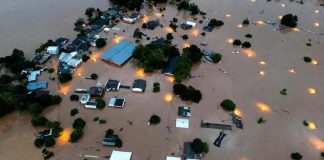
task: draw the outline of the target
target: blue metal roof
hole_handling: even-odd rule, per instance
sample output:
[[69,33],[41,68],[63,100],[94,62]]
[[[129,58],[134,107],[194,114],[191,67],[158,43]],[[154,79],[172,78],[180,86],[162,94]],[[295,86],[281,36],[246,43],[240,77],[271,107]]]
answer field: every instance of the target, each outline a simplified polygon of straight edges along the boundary
[[47,88],[47,82],[46,81],[42,81],[40,82],[34,82],[28,83],[27,88],[28,90],[33,91],[31,90],[42,89]]
[[126,41],[122,41],[114,46],[108,51],[101,56],[101,58],[108,61],[118,65],[122,65],[123,64],[131,57],[136,46],[134,43]]

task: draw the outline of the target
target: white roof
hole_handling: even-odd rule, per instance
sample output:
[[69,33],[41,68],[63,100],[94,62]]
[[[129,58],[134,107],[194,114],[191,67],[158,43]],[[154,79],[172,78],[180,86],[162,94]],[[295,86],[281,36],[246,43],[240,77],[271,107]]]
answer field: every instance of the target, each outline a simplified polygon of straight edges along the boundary
[[115,106],[116,98],[111,98],[109,102],[109,105],[110,107],[114,107]]
[[194,27],[196,26],[196,23],[190,21],[186,21],[187,26],[188,25],[192,25],[190,26]]
[[65,62],[66,63],[71,59],[72,59],[73,56],[72,55],[68,53],[62,52],[59,58],[60,63],[61,62]]
[[29,82],[34,81],[36,81],[38,76],[40,75],[41,71],[39,70],[35,71],[32,71],[27,77]]
[[77,67],[82,61],[82,59],[74,58],[73,58],[69,60],[67,64],[72,67]]
[[186,119],[177,118],[176,121],[176,127],[179,128],[189,128],[189,121],[190,120]]
[[131,158],[132,152],[128,152],[118,151],[113,150],[111,155],[110,160],[131,160]]
[[168,156],[167,155],[166,160],[181,160],[181,158],[179,157],[174,157]]
[[50,46],[47,48],[47,52],[50,54],[57,54],[59,52],[59,48],[56,46]]

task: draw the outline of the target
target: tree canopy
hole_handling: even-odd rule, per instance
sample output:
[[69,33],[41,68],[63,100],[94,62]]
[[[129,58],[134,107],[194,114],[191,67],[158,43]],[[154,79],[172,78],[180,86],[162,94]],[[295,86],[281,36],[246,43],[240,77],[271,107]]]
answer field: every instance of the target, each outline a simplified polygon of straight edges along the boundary
[[236,105],[233,101],[229,99],[226,99],[222,101],[220,105],[225,111],[234,111],[236,107]]
[[203,142],[201,139],[197,138],[195,138],[191,144],[191,146],[194,152],[198,154],[203,153],[208,153],[209,151],[209,147],[207,143],[208,142]]
[[281,20],[281,25],[282,25],[293,28],[297,26],[298,19],[297,15],[287,14],[283,16]]

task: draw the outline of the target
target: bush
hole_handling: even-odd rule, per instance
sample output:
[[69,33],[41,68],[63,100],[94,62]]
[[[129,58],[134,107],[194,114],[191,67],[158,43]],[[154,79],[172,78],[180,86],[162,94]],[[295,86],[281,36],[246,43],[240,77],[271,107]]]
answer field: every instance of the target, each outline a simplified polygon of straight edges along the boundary
[[159,82],[155,82],[153,85],[153,92],[160,92],[160,83]]
[[113,129],[109,129],[106,131],[106,135],[113,135],[114,134],[114,130]]
[[303,156],[299,153],[297,152],[293,153],[291,153],[291,158],[294,160],[301,160]]
[[48,71],[48,73],[52,73],[56,70],[53,68],[49,68]]
[[202,57],[202,53],[200,48],[197,47],[199,46],[193,45],[192,45],[188,48],[190,49],[183,49],[183,53],[185,54],[189,54],[190,59],[191,57],[192,62],[198,62],[200,61]]
[[257,120],[258,125],[259,124],[267,122],[266,121],[263,117],[259,117]]
[[75,108],[71,110],[70,113],[71,116],[74,116],[79,113],[78,109],[76,108]]
[[44,143],[45,145],[45,147],[50,147],[54,145],[55,145],[55,139],[51,137],[47,138],[46,138]]
[[43,117],[33,117],[31,121],[31,122],[33,126],[44,126],[48,120],[47,118]]
[[82,61],[85,62],[89,60],[91,58],[87,55],[82,55]]
[[178,21],[178,19],[177,18],[173,18],[172,21],[172,22],[177,23]]
[[95,73],[93,73],[90,75],[91,79],[96,80],[98,77],[99,76]]
[[286,16],[285,14],[282,18],[280,23],[282,23],[280,24],[288,27],[293,28],[297,26],[298,18],[296,15],[288,14]]
[[58,95],[53,95],[55,96],[51,96],[51,104],[55,104],[53,105],[60,104],[62,100],[62,98]]
[[168,40],[172,40],[174,38],[172,34],[173,33],[168,33],[166,36],[167,41]]
[[216,53],[212,55],[211,58],[214,64],[215,63],[219,63],[222,59],[222,55],[218,53]]
[[324,152],[321,152],[321,157],[324,158]]
[[220,27],[224,25],[223,21],[219,20],[216,20],[214,17],[213,20],[212,18],[208,24],[208,26],[213,27],[213,28],[216,27]]
[[308,126],[310,124],[305,120],[304,119],[303,124],[304,126]]
[[187,36],[186,34],[182,36],[183,41],[184,40],[187,40],[189,38],[188,35]]
[[78,101],[79,100],[79,96],[75,94],[71,94],[73,95],[70,95],[70,100],[73,101]]
[[68,73],[62,73],[64,74],[60,74],[58,77],[58,78],[61,83],[65,83],[71,80],[72,80],[72,75]]
[[70,142],[73,143],[80,139],[82,137],[83,133],[81,129],[74,129],[72,133],[70,135]]
[[250,48],[251,46],[250,42],[245,41],[245,42],[242,43],[242,48]]
[[242,24],[245,25],[249,25],[249,19],[247,18],[243,20]]
[[73,124],[73,128],[76,129],[83,129],[85,127],[86,123],[82,118],[78,118],[74,120]]
[[204,153],[208,153],[209,149],[208,144],[206,142],[202,142],[202,140],[198,138],[195,138],[191,144],[191,147],[196,154]]
[[102,109],[104,109],[106,105],[106,102],[100,98],[97,98],[96,100],[97,104],[97,108]]
[[254,37],[250,34],[246,34],[245,37],[247,38],[251,38]]
[[306,63],[310,63],[312,60],[313,59],[309,57],[305,57],[303,58]]
[[150,124],[156,125],[154,124],[159,124],[161,120],[159,116],[155,115],[152,115],[149,120]]
[[233,41],[233,45],[236,46],[240,46],[242,42],[238,39],[236,39]]
[[202,32],[201,35],[204,36],[207,34],[204,32]]
[[28,110],[32,115],[37,115],[41,113],[42,111],[42,107],[39,107],[41,106],[37,103],[32,103],[34,104],[29,105]]
[[98,48],[103,48],[106,44],[106,40],[104,38],[100,38],[95,41],[97,49]]
[[187,91],[187,87],[184,85],[180,83],[176,83],[178,84],[174,84],[173,89],[173,93],[176,95],[182,95],[186,93]]
[[236,107],[236,105],[232,100],[226,99],[222,101],[220,105],[225,111],[234,111]]
[[143,23],[142,26],[143,29],[146,29],[147,28],[147,24],[145,23]]
[[123,145],[123,143],[121,139],[119,138],[117,138],[115,144],[116,147],[121,148]]
[[38,148],[42,147],[44,143],[44,140],[40,138],[38,138],[34,140],[34,145]]

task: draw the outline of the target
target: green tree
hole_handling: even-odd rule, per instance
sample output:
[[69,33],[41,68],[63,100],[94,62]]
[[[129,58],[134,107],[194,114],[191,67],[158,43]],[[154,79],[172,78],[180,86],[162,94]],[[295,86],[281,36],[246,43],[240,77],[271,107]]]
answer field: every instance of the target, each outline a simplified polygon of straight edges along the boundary
[[83,135],[83,131],[80,129],[74,129],[72,133],[70,135],[70,142],[73,143],[77,142],[82,136]]
[[226,99],[222,101],[220,105],[225,111],[234,111],[236,107],[236,105],[233,101],[229,99]]
[[91,7],[90,7],[86,9],[85,13],[86,17],[87,15],[90,19],[93,15],[93,11],[94,13],[95,9]]
[[34,140],[34,145],[38,148],[42,147],[44,143],[44,140],[40,138],[38,138]]
[[186,34],[182,36],[183,41],[184,40],[187,40],[189,38],[188,35],[187,36]]
[[153,92],[160,92],[160,83],[158,82],[154,82],[153,85]]
[[95,73],[93,73],[90,75],[91,79],[96,80],[98,77],[99,76]]
[[154,114],[150,117],[149,121],[151,125],[152,123],[153,125],[158,124],[160,123],[161,119],[160,117]]
[[300,153],[296,152],[292,153],[291,154],[291,158],[294,160],[301,160],[303,157]]
[[58,95],[53,95],[55,96],[51,96],[51,104],[55,104],[53,105],[60,104],[62,102],[62,98]]
[[215,63],[219,63],[222,59],[222,55],[218,53],[216,53],[212,55],[211,58],[214,64]]
[[76,108],[75,108],[71,110],[70,113],[71,116],[74,116],[79,113],[79,110]]
[[96,99],[97,104],[97,108],[102,109],[104,109],[106,105],[106,103],[103,99],[99,98]]
[[72,80],[72,75],[68,73],[62,73],[64,74],[60,74],[58,77],[58,78],[61,83],[65,83],[71,80]]
[[233,45],[236,46],[240,46],[242,42],[238,39],[236,39],[233,41]]
[[79,96],[75,94],[71,94],[73,95],[70,95],[70,100],[73,101],[78,101],[79,100]]
[[213,28],[216,27],[220,27],[224,25],[224,22],[220,20],[218,20],[214,18],[213,19],[212,18],[208,24],[208,26],[213,27]]
[[166,36],[167,41],[168,40],[172,40],[174,38],[172,34],[173,33],[168,33]]
[[251,43],[246,41],[242,43],[242,48],[250,48],[251,47]]
[[195,138],[191,144],[191,146],[194,152],[198,154],[203,153],[208,153],[209,149],[208,144],[206,142],[202,142],[202,140],[198,138]]
[[107,44],[105,39],[104,38],[100,38],[95,41],[97,49],[98,48],[102,48]]
[[247,18],[243,20],[242,24],[245,25],[249,25],[249,19]]
[[43,117],[33,117],[31,121],[31,122],[33,126],[44,126],[48,120],[47,118]]
[[49,68],[48,71],[48,73],[52,73],[56,71],[55,70],[54,68]]
[[86,123],[82,118],[78,118],[74,120],[73,124],[73,128],[76,129],[83,129],[85,127]]
[[31,114],[33,115],[37,115],[41,113],[42,112],[42,108],[40,107],[38,103],[34,103],[30,105],[29,105],[28,109]]
[[119,138],[117,138],[115,144],[116,147],[121,148],[123,145],[123,143],[121,139]]
[[297,26],[298,18],[296,15],[288,14],[287,14],[283,16],[280,23],[282,24],[280,25],[282,25],[293,28]]
[[312,58],[306,56],[306,57],[303,58],[306,63],[310,63],[312,60]]
[[44,143],[45,145],[45,147],[50,147],[54,145],[55,145],[55,139],[51,137],[47,138],[46,138]]

